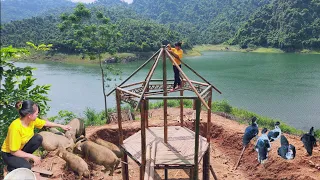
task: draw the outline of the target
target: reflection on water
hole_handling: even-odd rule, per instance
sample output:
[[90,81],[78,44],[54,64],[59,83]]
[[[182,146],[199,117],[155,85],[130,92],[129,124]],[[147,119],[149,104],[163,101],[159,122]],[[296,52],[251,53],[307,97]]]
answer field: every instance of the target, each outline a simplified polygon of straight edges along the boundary
[[[183,60],[219,89],[223,94],[214,93],[213,100],[226,100],[233,106],[249,110],[265,116],[281,119],[289,124],[301,129],[308,130],[312,125],[320,129],[320,113],[319,109],[320,105],[320,55],[278,54],[243,53],[233,52],[204,52],[203,56],[199,57],[185,58]],[[37,64],[29,63],[17,63],[21,66],[29,65],[38,69],[34,72],[38,84],[50,84],[52,85],[49,97],[52,101],[48,104],[52,107],[48,115],[54,115],[60,110],[68,110],[81,114],[87,106],[100,111],[104,109],[100,70],[98,66],[75,65],[56,63]],[[111,87],[125,79],[137,68],[145,61],[140,61],[127,64],[120,64],[116,66],[123,71],[122,80],[111,81]],[[128,82],[132,82],[144,80],[152,64],[149,64]],[[190,79],[201,81],[192,72],[183,67],[182,68]],[[162,71],[161,62],[152,78],[162,78]],[[115,103],[115,96],[108,97],[108,107],[114,107]],[[173,78],[172,66],[169,63],[168,70],[168,78]]]

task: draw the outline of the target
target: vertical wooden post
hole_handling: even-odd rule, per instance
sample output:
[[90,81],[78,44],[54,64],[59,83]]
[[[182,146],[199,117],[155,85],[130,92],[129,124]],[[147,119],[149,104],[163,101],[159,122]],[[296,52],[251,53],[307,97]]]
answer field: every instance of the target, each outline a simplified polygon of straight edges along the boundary
[[[149,126],[148,121],[149,115],[149,111],[148,113],[149,107],[148,108],[149,104],[149,100],[146,100],[146,105],[145,118],[146,125],[145,125],[147,129]],[[149,92],[149,89],[148,90]]]
[[163,179],[168,180],[168,169],[164,169],[165,174],[165,178]]
[[129,180],[129,175],[128,164],[128,160],[127,155],[125,152],[122,158],[122,162],[123,160],[122,165],[122,179],[125,180]]
[[140,105],[141,123],[141,158],[140,175],[140,180],[143,180],[144,178],[144,174],[146,163],[146,137],[145,120],[146,102],[143,98]]
[[[164,54],[162,54],[163,58],[163,96],[167,96],[167,78],[166,63],[166,59],[165,46],[162,46],[163,50],[164,51],[160,51]],[[167,99],[164,99],[164,143],[167,143],[168,136],[167,121]]]
[[[119,90],[116,90],[116,100],[117,114],[119,134],[119,143],[120,145],[123,144],[123,135],[122,124],[121,107],[121,95]],[[123,162],[121,163],[122,171],[122,179],[125,180],[129,180],[129,175],[128,166],[127,162],[128,162],[127,156],[124,152],[124,157],[123,155],[122,160]],[[126,163],[123,163],[124,162]]]
[[211,125],[211,114],[212,110],[211,112],[212,104],[212,88],[210,88],[209,93],[209,97],[210,95],[208,102],[209,110],[208,108],[207,117],[207,127],[206,134],[207,142],[210,143],[211,133],[210,135],[211,129],[210,131]]
[[197,98],[196,101],[196,113],[195,130],[195,144],[194,161],[194,165],[195,163],[194,169],[194,173],[193,177],[194,180],[198,180],[198,160],[199,144],[199,128],[200,118],[201,106],[201,102],[199,98]]
[[[183,117],[183,112],[184,108],[183,107],[183,99],[180,99],[180,123],[181,125],[179,126],[183,127],[184,126]],[[183,96],[184,92],[184,90],[185,89],[181,88],[180,92],[180,96]],[[182,79],[181,83],[181,87],[185,87],[184,86],[184,83]]]
[[117,112],[118,125],[119,131],[119,143],[120,145],[123,144],[123,136],[122,123],[121,108],[121,94],[119,93],[122,93],[118,90],[116,90],[116,94]]
[[208,102],[208,107],[209,105],[210,109],[208,109],[207,123],[206,134],[207,141],[209,144],[207,151],[204,156],[203,159],[203,180],[209,180],[210,178],[210,173],[209,175],[210,167],[210,152],[211,148],[210,143],[211,133],[210,135],[211,121],[211,116],[212,98],[212,88],[210,88],[209,93],[209,97],[210,95]]

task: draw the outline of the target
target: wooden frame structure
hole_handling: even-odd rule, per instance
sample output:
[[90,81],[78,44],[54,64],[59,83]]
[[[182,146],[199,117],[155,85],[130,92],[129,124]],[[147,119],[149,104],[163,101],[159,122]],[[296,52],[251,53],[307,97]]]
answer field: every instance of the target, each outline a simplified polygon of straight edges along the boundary
[[[169,53],[165,46],[162,46],[158,51],[135,71],[124,81],[106,95],[107,96],[111,95],[116,90],[116,95],[119,135],[119,143],[122,149],[125,152],[122,161],[127,163],[127,156],[131,157],[140,167],[140,180],[147,179],[153,179],[154,172],[154,168],[161,168],[165,170],[165,179],[168,179],[168,169],[190,169],[191,179],[198,179],[198,167],[199,161],[203,158],[203,180],[209,180],[210,160],[210,133],[211,111],[212,93],[213,89],[222,94],[219,90],[201,76],[188,65],[182,61],[181,63],[205,82],[199,82],[190,80],[174,60],[173,56]],[[194,99],[196,107],[195,131],[193,136],[194,138],[194,155],[192,163],[172,164],[168,164],[161,166],[157,165],[154,159],[156,148],[155,141],[150,142],[147,145],[146,130],[152,131],[148,123],[148,108],[149,100],[164,100],[164,113],[164,121],[163,132],[160,134],[163,135],[162,144],[169,146],[168,141],[167,105],[167,99],[180,99],[180,126],[184,129],[183,110],[183,99]],[[141,117],[141,131],[139,131],[139,136],[141,136],[138,143],[141,143],[141,147],[139,147],[138,156],[134,157],[129,151],[124,143],[121,113],[121,101],[128,103],[137,110],[140,109]],[[166,60],[169,59],[173,65],[175,65],[179,71],[182,79],[180,92],[180,96],[168,96],[172,87],[173,80],[168,80],[166,69],[167,65]],[[205,149],[205,154],[199,154],[199,131],[201,105],[203,105],[208,111],[206,135],[206,139],[204,139],[208,145],[204,147]],[[124,84],[140,70],[153,60],[155,60],[147,76],[144,81],[128,84]],[[155,70],[162,58],[163,75],[163,79],[152,79]],[[128,168],[128,164],[122,163],[122,174],[123,180],[129,180]],[[184,96],[184,91],[190,91],[196,95]],[[147,163],[152,166],[146,166]],[[201,136],[200,141],[203,140]],[[131,135],[128,139],[132,137]]]

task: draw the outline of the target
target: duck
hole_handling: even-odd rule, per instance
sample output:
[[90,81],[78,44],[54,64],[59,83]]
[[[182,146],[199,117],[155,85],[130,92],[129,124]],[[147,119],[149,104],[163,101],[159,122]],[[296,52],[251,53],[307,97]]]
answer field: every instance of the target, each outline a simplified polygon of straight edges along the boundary
[[301,138],[301,142],[302,141],[305,148],[309,156],[312,156],[313,147],[316,145],[316,139],[314,135],[314,127],[311,127],[311,128],[308,133],[304,134]]
[[275,124],[275,128],[274,129],[269,131],[268,133],[268,137],[270,141],[271,142],[272,142],[280,138],[281,136],[281,131],[280,126],[279,128],[280,123],[278,120]]
[[263,128],[261,132],[262,134],[258,139],[256,145],[255,144],[255,149],[258,153],[258,161],[260,164],[264,164],[266,161],[268,157],[268,152],[270,151],[271,147],[271,145],[268,137],[266,133],[267,133],[268,129],[267,128]]
[[280,141],[281,145],[278,149],[278,155],[284,159],[289,160],[294,159],[296,154],[296,150],[294,145],[290,144],[289,143],[287,139],[284,135],[281,135]]
[[251,140],[252,139],[257,136],[259,131],[258,128],[258,124],[256,122],[257,118],[255,117],[254,116],[251,120],[251,125],[247,127],[246,126],[245,132],[243,138],[243,146],[246,147],[249,143]]

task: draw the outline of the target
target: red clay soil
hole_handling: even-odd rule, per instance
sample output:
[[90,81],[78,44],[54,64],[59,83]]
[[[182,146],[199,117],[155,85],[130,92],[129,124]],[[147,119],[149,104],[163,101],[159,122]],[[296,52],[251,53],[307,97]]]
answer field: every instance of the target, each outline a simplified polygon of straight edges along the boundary
[[[277,155],[277,150],[280,145],[279,140],[272,143],[268,161],[264,165],[260,165],[257,160],[257,153],[253,150],[254,145],[252,141],[245,151],[239,166],[237,170],[234,170],[234,166],[242,149],[242,138],[244,130],[246,126],[235,121],[227,119],[218,115],[212,114],[211,135],[211,154],[210,161],[218,179],[235,179],[239,180],[256,179],[285,179],[320,180],[320,146],[315,147],[313,153],[313,157],[308,157],[299,136],[285,134],[290,144],[295,145],[297,153],[295,160],[285,160]],[[63,169],[65,162],[56,156],[54,152],[50,152],[46,157],[40,166],[48,170],[52,165],[53,176],[48,179],[61,179],[65,180],[70,179],[78,179],[77,175],[71,171],[67,171]],[[118,145],[118,137],[117,124],[107,124],[109,125],[99,126],[87,127],[87,138],[92,139],[99,137],[114,143]],[[118,180],[122,179],[121,168],[117,169],[112,177],[101,172],[103,166],[95,165],[89,162],[89,168],[91,171],[91,179],[95,180],[102,179]],[[151,116],[149,120],[149,126],[163,126],[163,109],[150,110]],[[124,136],[128,137],[140,130],[140,121],[123,123],[124,132]],[[185,180],[189,179],[189,173],[183,170],[169,170],[169,179],[179,180],[177,179]],[[129,158],[129,171],[130,179],[135,180],[139,180],[139,166]],[[179,125],[177,121],[179,114],[179,108],[168,108],[168,115],[169,125]],[[207,113],[203,111],[201,114],[202,121],[200,126],[202,136],[206,127],[206,122]],[[155,179],[164,179],[164,170],[157,170]],[[186,108],[184,114],[190,116],[194,110]],[[193,129],[194,126],[192,122],[186,122],[186,127]],[[199,178],[202,179],[202,163],[199,166]],[[210,179],[214,178],[210,173]]]

